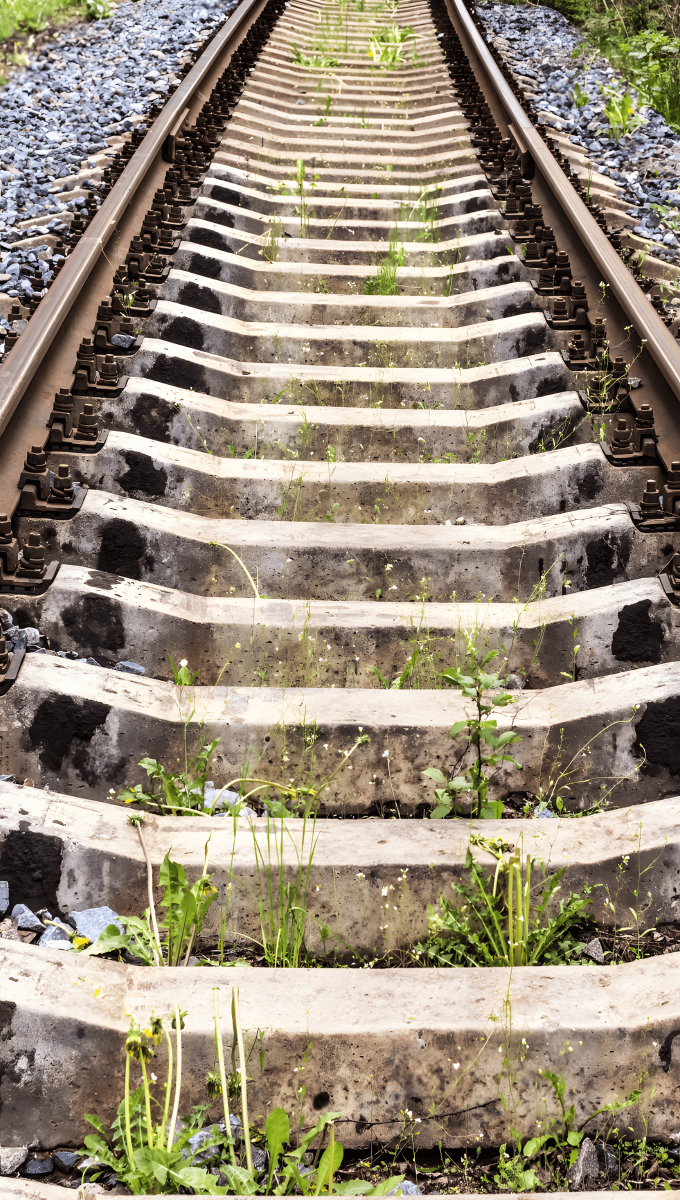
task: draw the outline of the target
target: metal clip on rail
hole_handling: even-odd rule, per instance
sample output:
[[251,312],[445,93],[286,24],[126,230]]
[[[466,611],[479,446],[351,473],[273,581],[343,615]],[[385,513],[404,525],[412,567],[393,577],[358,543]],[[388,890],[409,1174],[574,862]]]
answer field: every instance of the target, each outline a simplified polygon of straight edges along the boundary
[[7,514],[0,514],[0,592],[15,594],[43,594],[56,575],[59,565],[56,559],[46,566],[45,559],[45,548],[38,534],[34,532],[30,533],[27,541],[23,544],[13,535],[11,521]]

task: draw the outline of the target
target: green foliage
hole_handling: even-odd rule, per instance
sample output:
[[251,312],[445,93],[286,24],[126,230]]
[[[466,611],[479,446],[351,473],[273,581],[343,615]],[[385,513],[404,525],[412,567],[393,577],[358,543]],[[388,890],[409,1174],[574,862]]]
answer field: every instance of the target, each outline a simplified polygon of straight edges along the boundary
[[568,18],[571,21],[578,25],[583,24],[590,15],[592,11],[589,0],[553,0],[551,6]]
[[278,259],[280,239],[283,233],[283,223],[277,218],[275,218],[264,237],[260,252],[261,256],[272,264]]
[[577,108],[585,107],[589,102],[589,97],[587,91],[582,90],[579,83],[577,82],[574,88],[570,93],[574,103]]
[[[638,94],[638,105],[652,105],[676,132],[680,132],[680,38],[658,29],[644,27],[630,11],[627,15],[628,27],[623,21],[617,8],[609,8],[604,12],[591,12],[584,26],[584,31],[590,43],[625,75]],[[636,111],[630,93],[621,94],[615,88],[607,88],[602,90],[607,102],[606,111],[613,137],[617,140],[627,132],[631,133],[645,121]]]
[[532,1191],[538,1186],[539,1182],[534,1170],[525,1168],[523,1155],[516,1155],[511,1157],[507,1152],[505,1143],[500,1146],[498,1171],[494,1176],[494,1181],[500,1190],[508,1190],[519,1193],[527,1191]]
[[128,950],[148,965],[154,965],[158,958],[169,966],[179,966],[183,958],[187,962],[192,946],[199,935],[208,910],[218,892],[212,884],[210,875],[203,873],[193,885],[189,885],[185,871],[181,865],[170,860],[168,851],[160,867],[159,885],[165,889],[159,907],[165,910],[165,918],[158,925],[161,944],[157,942],[149,909],[145,910],[144,917],[124,916],[119,919],[126,925],[123,934],[115,923],[108,925],[94,943],[82,948],[81,953],[94,956],[116,951]]
[[404,50],[406,40],[410,37],[414,37],[414,44],[413,57],[415,63],[415,33],[413,27],[409,26],[400,27],[396,23],[379,29],[374,32],[369,42],[368,54],[376,64],[387,69],[393,69],[405,63]]
[[641,101],[653,106],[676,132],[680,132],[680,39],[671,37],[660,31],[648,30],[644,33],[633,37],[620,44],[619,50],[627,75],[637,90]]
[[645,118],[635,112],[634,104],[629,91],[623,93],[613,86],[598,84],[605,102],[605,115],[609,123],[612,138],[618,143],[623,136],[633,133],[647,122]]
[[[255,897],[260,916],[261,944],[267,965],[273,967],[297,967],[305,963],[304,937],[310,872],[317,839],[315,835],[315,817],[313,817],[310,837],[307,842],[307,817],[302,818],[300,849],[282,820],[271,819],[268,813],[263,841],[259,839],[255,829],[251,826],[255,854],[256,882]],[[293,879],[289,879],[285,861],[285,848],[289,842],[297,859],[297,869]]]
[[405,250],[403,246],[398,247],[398,232],[396,226],[390,235],[387,253],[381,261],[378,267],[377,274],[374,278],[367,279],[364,284],[364,295],[394,295],[398,293],[396,282],[398,268],[403,265],[405,257]]
[[[218,744],[219,739],[200,745],[197,754],[187,759],[185,770],[177,772],[168,771],[154,758],[143,758],[138,765],[144,769],[151,782],[147,791],[141,784],[124,788],[118,795],[118,800],[126,804],[139,803],[146,807],[151,807],[163,815],[180,815],[184,813],[206,813],[205,790],[212,753]],[[217,802],[217,798],[209,811],[211,816]]]
[[321,68],[336,67],[339,65],[338,60],[329,55],[322,47],[312,47],[312,51],[311,55],[305,55],[293,42],[292,47],[293,53],[292,60],[302,66]]
[[442,966],[518,966],[567,963],[579,954],[585,944],[576,938],[571,928],[583,921],[585,909],[592,903],[588,886],[560,901],[556,911],[555,902],[566,867],[549,876],[542,862],[538,882],[531,882],[537,860],[528,855],[523,863],[520,851],[510,852],[510,847],[499,838],[491,840],[472,835],[471,842],[494,854],[498,861],[493,877],[487,876],[468,849],[465,864],[469,882],[452,881],[451,888],[460,900],[456,903],[440,895],[438,907],[428,905],[429,940],[416,946],[414,952],[420,964]]
[[[464,630],[467,650],[471,665],[464,671],[459,668],[448,668],[438,676],[446,683],[459,687],[464,698],[473,702],[476,709],[476,716],[455,723],[450,731],[450,738],[455,739],[461,736],[475,750],[475,759],[464,775],[457,775],[447,780],[440,770],[430,767],[423,773],[438,785],[435,789],[436,806],[429,815],[434,819],[447,817],[459,809],[458,793],[471,791],[475,794],[472,815],[478,818],[501,818],[503,803],[487,801],[488,777],[487,771],[503,762],[510,762],[521,769],[521,764],[504,752],[506,746],[520,740],[520,736],[510,731],[497,733],[497,720],[490,716],[494,710],[515,702],[515,695],[503,690],[507,684],[507,677],[497,672],[489,673],[484,669],[497,654],[495,650],[479,659],[476,636]],[[490,691],[496,693],[488,698],[484,695]]]
[[111,9],[105,0],[84,0],[84,11],[85,15],[88,20],[97,20],[109,18],[111,15]]
[[[335,1182],[334,1175],[343,1162],[344,1148],[334,1140],[334,1123],[341,1113],[329,1112],[291,1146],[290,1118],[282,1107],[268,1114],[263,1135],[269,1161],[263,1170],[254,1170],[250,1150],[252,1132],[248,1122],[246,1060],[240,1024],[237,989],[232,989],[232,1018],[234,1029],[232,1063],[236,1074],[235,1053],[238,1048],[244,1155],[238,1163],[230,1116],[217,995],[215,988],[214,1043],[220,1070],[211,1072],[211,1100],[221,1095],[224,1108],[224,1134],[215,1123],[208,1138],[193,1153],[187,1143],[202,1126],[212,1102],[197,1106],[177,1125],[182,1079],[182,1040],[183,1016],[176,1007],[172,1022],[152,1017],[150,1029],[142,1029],[132,1022],[125,1045],[125,1092],[109,1137],[97,1115],[85,1116],[97,1133],[87,1135],[80,1153],[93,1156],[135,1195],[162,1194],[231,1195],[293,1195],[316,1196],[321,1194],[383,1196],[404,1180],[400,1174],[375,1187],[362,1181]],[[163,1036],[168,1050],[168,1076],[161,1089],[145,1070]],[[227,1182],[218,1184],[218,1176],[193,1162],[196,1155],[207,1150],[213,1151],[210,1163]],[[130,1091],[130,1066],[137,1061],[142,1071],[142,1085]],[[319,1143],[311,1170],[306,1167],[307,1156],[316,1139]],[[321,1153],[326,1127],[330,1129],[330,1145]],[[174,1105],[169,1115],[175,1063]],[[152,1105],[161,1112],[157,1123],[151,1116]],[[175,1053],[168,1023],[175,1032]]]

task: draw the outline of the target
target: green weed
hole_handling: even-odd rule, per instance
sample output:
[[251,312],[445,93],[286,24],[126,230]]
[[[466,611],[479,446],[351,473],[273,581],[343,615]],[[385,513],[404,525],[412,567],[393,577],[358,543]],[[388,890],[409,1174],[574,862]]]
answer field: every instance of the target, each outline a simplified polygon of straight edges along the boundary
[[548,875],[545,864],[527,855],[523,856],[520,849],[512,848],[500,838],[490,839],[472,835],[470,844],[479,846],[496,857],[497,865],[493,876],[488,876],[476,862],[468,845],[465,866],[469,882],[451,882],[451,888],[460,900],[455,903],[441,895],[437,906],[428,905],[429,940],[416,946],[414,954],[425,965],[450,966],[521,966],[565,963],[579,955],[584,945],[571,930],[583,922],[584,911],[591,903],[589,886],[560,900],[556,912],[554,901],[567,867]]

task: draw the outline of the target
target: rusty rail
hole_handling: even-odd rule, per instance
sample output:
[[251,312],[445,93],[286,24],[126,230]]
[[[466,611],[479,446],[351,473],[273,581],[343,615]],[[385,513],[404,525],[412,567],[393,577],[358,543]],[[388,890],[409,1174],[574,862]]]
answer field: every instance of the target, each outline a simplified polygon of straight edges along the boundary
[[463,29],[504,109],[516,141],[521,141],[550,187],[554,197],[600,271],[612,294],[621,307],[676,398],[680,400],[680,347],[637,284],[559,165],[507,83],[462,0],[446,0],[457,21]]
[[150,168],[161,152],[165,139],[176,131],[176,126],[207,76],[222,56],[228,44],[254,10],[262,7],[262,0],[243,0],[215,35],[151,126],[143,140],[73,251],[67,258],[61,272],[31,318],[23,334],[0,368],[0,435],[4,432],[27,390],[44,356],[51,347],[77,301],[84,284],[105,253],[106,247],[143,184]]

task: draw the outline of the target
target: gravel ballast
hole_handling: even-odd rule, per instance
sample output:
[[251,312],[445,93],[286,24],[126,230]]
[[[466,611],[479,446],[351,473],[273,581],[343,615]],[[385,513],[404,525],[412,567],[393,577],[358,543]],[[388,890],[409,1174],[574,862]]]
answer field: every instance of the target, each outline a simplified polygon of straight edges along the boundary
[[[513,69],[540,122],[562,131],[588,160],[594,172],[610,177],[623,189],[622,198],[630,204],[626,214],[635,219],[628,229],[648,243],[648,250],[656,258],[680,266],[679,243],[673,231],[666,226],[650,205],[661,204],[673,210],[672,216],[680,220],[680,137],[653,108],[641,106],[639,111],[647,120],[639,129],[615,142],[604,110],[606,101],[600,87],[613,87],[622,93],[629,91],[636,103],[637,92],[601,55],[592,60],[592,52],[575,25],[557,11],[545,7],[516,5],[477,5],[476,16],[489,47]],[[588,104],[578,108],[572,97],[577,85],[588,95]],[[572,52],[581,45],[583,52],[576,60]]]

